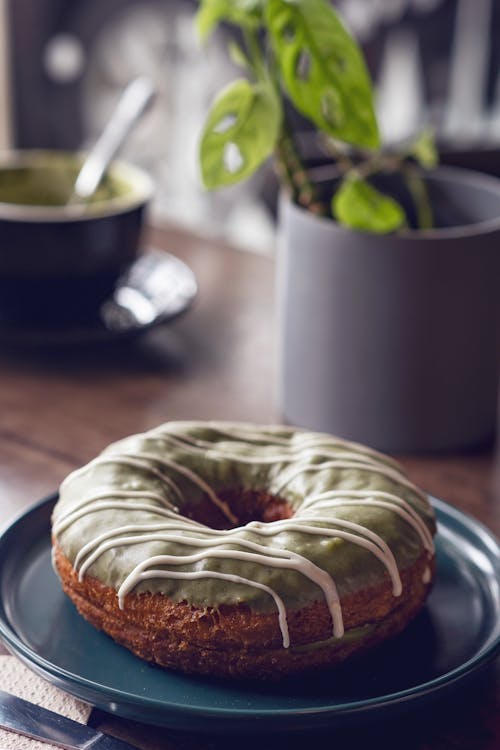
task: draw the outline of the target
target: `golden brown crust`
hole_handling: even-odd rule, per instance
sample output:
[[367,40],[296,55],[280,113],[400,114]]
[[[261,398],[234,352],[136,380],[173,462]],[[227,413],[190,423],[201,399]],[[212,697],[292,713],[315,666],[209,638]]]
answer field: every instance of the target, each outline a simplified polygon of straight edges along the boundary
[[[284,649],[277,614],[257,614],[245,606],[224,606],[217,609],[202,609],[183,602],[175,603],[162,594],[155,593],[128,594],[123,610],[119,609],[116,591],[88,575],[80,582],[76,572],[55,541],[55,562],[64,590],[87,620],[140,657],[163,666],[191,673],[236,677],[273,678],[314,668],[331,666],[402,631],[423,605],[434,577],[434,559],[430,560],[424,551],[411,567],[400,572],[404,591],[400,597],[394,597],[389,582],[345,597],[341,601],[346,638],[333,640],[331,616],[324,602],[319,601],[302,610],[287,612],[291,643],[290,648]],[[348,630],[364,627],[367,632],[350,639]],[[428,568],[431,573],[429,582],[424,574]]]

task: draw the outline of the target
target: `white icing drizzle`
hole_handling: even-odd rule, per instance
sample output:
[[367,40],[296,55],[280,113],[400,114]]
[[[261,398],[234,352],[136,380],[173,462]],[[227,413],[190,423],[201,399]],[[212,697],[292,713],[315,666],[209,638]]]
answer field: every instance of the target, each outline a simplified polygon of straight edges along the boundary
[[[234,523],[238,520],[232,512],[226,502],[224,502],[200,476],[180,463],[154,453],[140,452],[141,459],[145,459],[159,463],[188,478],[191,482],[199,487],[209,498],[215,506],[219,508],[228,520]],[[127,454],[123,454],[123,458],[128,458]]]
[[[320,458],[336,458],[340,453],[330,450],[324,449],[302,448],[298,447],[285,453],[269,455],[260,455],[252,456],[240,453],[232,453],[227,450],[219,450],[215,448],[207,448],[178,440],[170,435],[162,434],[159,438],[187,451],[200,453],[213,459],[226,460],[230,460],[247,464],[266,464],[287,463],[300,457],[302,459],[310,457],[315,459]],[[362,457],[354,453],[342,451],[342,457],[351,461],[356,462],[364,466],[367,464],[371,465],[379,465],[375,459],[364,456]]]
[[[247,549],[226,549],[221,547],[218,539],[204,539],[168,534],[157,537],[159,541],[165,540],[196,547],[211,548],[208,554],[204,551],[186,555],[160,555],[152,557],[136,566],[123,582],[118,591],[118,597],[121,608],[127,594],[136,587],[140,580],[156,577],[149,568],[155,565],[171,565],[176,566],[195,563],[208,558],[238,560],[279,568],[296,570],[306,576],[322,589],[333,621],[333,632],[335,637],[342,637],[344,632],[338,594],[334,582],[326,572],[304,557],[288,550],[270,549],[247,540],[238,540],[238,545]],[[284,627],[281,628],[284,642],[289,642],[288,631],[285,618],[286,633]],[[172,571],[163,570],[162,577],[169,578]],[[278,595],[276,591],[270,587],[265,587],[269,592],[273,592],[275,600]],[[259,583],[245,579],[249,585]],[[209,573],[214,572],[205,570],[197,572]],[[224,573],[225,577],[233,574]]]
[[284,648],[288,648],[290,644],[285,605],[281,597],[271,588],[266,585],[234,574],[224,573],[216,571],[198,571],[188,572],[166,571],[159,569],[137,574],[137,583],[143,578],[172,578],[192,580],[207,578],[223,580],[235,583],[246,584],[250,586],[264,591],[274,598],[278,611],[279,624],[282,635]]
[[[385,541],[376,533],[360,524],[323,513],[340,507],[371,506],[390,511],[402,518],[412,527],[430,557],[433,553],[432,535],[423,520],[408,501],[389,492],[372,489],[343,489],[326,491],[304,498],[294,517],[267,523],[257,521],[225,530],[213,529],[181,515],[169,499],[154,490],[120,490],[107,487],[82,498],[54,521],[54,532],[57,537],[86,514],[105,510],[143,511],[159,518],[151,523],[135,522],[98,534],[80,549],[73,564],[81,580],[102,554],[117,547],[154,542],[175,544],[186,548],[186,553],[153,555],[139,563],[128,573],[118,589],[119,606],[123,608],[126,597],[141,581],[162,578],[194,580],[204,578],[213,578],[250,586],[266,592],[275,601],[284,648],[290,644],[285,604],[277,591],[264,583],[232,573],[206,569],[177,571],[177,566],[209,564],[211,559],[238,560],[256,565],[294,570],[321,588],[332,619],[334,637],[341,637],[344,632],[341,608],[336,585],[330,574],[302,555],[274,544],[270,546],[248,539],[248,533],[261,538],[276,536],[285,531],[336,539],[362,547],[380,561],[391,579],[393,595],[398,597],[402,591],[401,581],[394,555]],[[265,449],[267,453],[250,455],[232,451],[226,440],[222,446],[187,435],[174,423],[155,429],[143,436],[148,439],[162,440],[184,451],[204,454],[208,460],[224,459],[245,464],[293,464],[279,485],[266,489],[276,497],[298,476],[312,472],[349,469],[377,473],[406,488],[427,508],[426,496],[402,475],[397,464],[374,451],[352,443],[312,433],[295,433],[297,445],[286,438],[240,425],[233,429],[207,424],[236,445],[254,440],[267,445],[251,445],[252,450]],[[182,493],[170,472],[180,474],[197,486],[232,523],[238,523],[230,508],[199,475],[181,463],[163,455],[142,450],[133,455],[109,450],[72,474],[61,484],[61,492],[91,468],[107,463],[121,465],[148,472],[160,480],[165,491],[171,491],[182,504]],[[432,574],[427,567],[422,581],[427,584]],[[269,446],[275,446],[278,452],[269,454]],[[168,474],[157,466],[171,470]],[[327,458],[321,463],[310,463]]]
[[[71,511],[62,514],[58,519],[54,521],[53,530],[56,536],[60,534],[74,522],[88,513],[88,504],[100,502],[99,507],[93,506],[92,511],[103,508],[101,501],[107,498],[111,498],[114,504],[113,507],[118,508],[129,509],[131,504],[119,504],[115,501],[125,498],[135,500],[134,509],[153,511],[162,511],[153,503],[155,501],[166,507],[177,511],[178,509],[165,498],[159,494],[151,491],[131,491],[106,490],[83,498],[72,507]],[[152,501],[150,504],[138,503],[141,499],[148,499]]]
[[273,489],[276,495],[280,495],[288,484],[294,479],[302,473],[319,472],[331,469],[358,469],[380,474],[388,478],[409,489],[422,499],[426,504],[426,497],[424,493],[398,472],[386,466],[372,463],[352,462],[345,461],[341,460],[328,461],[321,464],[301,464],[295,467],[279,486]]
[[342,506],[369,505],[388,509],[406,520],[414,529],[419,536],[429,555],[434,555],[434,548],[433,537],[425,523],[408,502],[397,496],[387,492],[379,490],[333,490],[308,497],[301,506],[301,514],[310,508],[315,510],[319,508],[329,508]]
[[[185,450],[190,450],[199,452],[223,459],[231,459],[245,463],[266,463],[289,462],[299,456],[303,458],[308,456],[321,457],[335,457],[339,456],[339,451],[331,450],[340,447],[342,457],[361,462],[380,463],[392,466],[396,471],[400,470],[399,464],[391,459],[377,452],[354,443],[331,440],[329,446],[322,449],[322,445],[328,442],[324,436],[312,434],[310,439],[306,439],[306,432],[300,443],[291,445],[289,440],[280,439],[270,435],[269,445],[279,445],[284,452],[280,455],[272,455],[260,454],[256,456],[251,456],[241,453],[232,453],[225,448],[218,450],[211,442],[181,435],[174,430],[158,428],[154,432],[155,436],[160,437]],[[261,445],[251,446],[256,450],[261,449],[267,450],[269,446]],[[216,430],[221,434],[227,435],[230,433],[220,430]],[[355,453],[348,449],[356,449]],[[259,441],[262,442],[262,434]]]
[[[239,430],[225,430],[218,427],[214,427],[212,423],[208,422],[206,426],[210,427],[220,435],[227,437],[232,442],[236,441],[261,443],[261,446],[251,446],[254,447],[261,447],[263,442],[262,432],[254,431],[242,431],[240,426]],[[198,446],[205,447],[213,447],[213,443],[199,438],[195,438],[191,435],[187,435],[181,430],[176,428],[170,424],[165,424],[156,428],[149,434],[160,435],[176,435],[181,440],[186,443],[191,443]],[[281,445],[288,447],[290,444],[290,438],[285,438],[270,434],[265,436],[267,444]]]
[[[295,452],[296,448],[295,442],[299,443],[298,448],[308,444],[320,446],[326,444],[344,449],[352,449],[359,453],[376,458],[399,469],[400,465],[394,459],[371,448],[355,442],[343,440],[321,433],[314,433],[291,428],[288,438],[281,437],[270,431],[266,431],[265,435],[252,425],[241,424],[236,427],[232,426],[226,429],[221,428],[219,423],[207,421],[206,425],[219,434],[227,437],[232,441],[255,442],[261,444],[253,447],[260,448],[275,444],[282,445],[289,450]],[[213,443],[205,440],[197,439],[182,432],[182,422],[180,429],[178,423],[167,423],[152,430],[150,434],[175,434],[184,442],[207,448],[213,448]],[[283,431],[283,427],[277,426],[276,430]],[[289,444],[292,436],[294,440],[294,445]]]
[[142,451],[138,456],[131,456],[127,454],[102,454],[85,466],[75,471],[71,476],[78,476],[90,467],[105,463],[118,464],[140,468],[153,474],[167,484],[175,493],[182,504],[183,498],[181,491],[170,476],[152,466],[150,462],[159,463],[175,471],[189,479],[200,488],[221,511],[230,522],[236,523],[237,519],[231,511],[226,503],[215,494],[209,485],[205,483],[201,477],[181,464],[156,454],[150,454]]
[[[92,512],[104,510],[131,510],[131,505],[118,501],[111,500],[104,500],[95,502],[90,510],[84,507],[70,514],[63,519],[54,524],[54,532],[57,536],[65,530],[76,521]],[[133,511],[144,511],[158,515],[169,517],[176,514],[152,504],[142,503],[134,503]]]
[[139,469],[156,477],[177,496],[178,502],[182,503],[184,500],[182,493],[170,476],[160,471],[145,460],[141,460],[143,456],[125,456],[118,454],[103,453],[84,466],[71,473],[62,483],[60,490],[63,491],[71,480],[79,477],[99,465],[108,464],[114,465],[116,464]]

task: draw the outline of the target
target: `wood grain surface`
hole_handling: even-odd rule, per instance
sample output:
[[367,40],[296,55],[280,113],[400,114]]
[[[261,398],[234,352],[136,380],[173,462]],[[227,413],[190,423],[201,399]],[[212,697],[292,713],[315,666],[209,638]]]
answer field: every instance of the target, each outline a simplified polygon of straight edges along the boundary
[[[231,419],[264,422],[280,422],[275,405],[275,381],[274,272],[272,259],[249,254],[173,228],[150,231],[149,244],[176,254],[190,265],[199,281],[199,296],[193,308],[179,320],[134,340],[81,347],[49,348],[41,346],[28,348],[0,347],[0,526],[53,490],[69,471],[87,461],[112,441],[171,419]],[[500,667],[498,660],[473,682],[448,698],[387,722],[309,735],[315,747],[361,748],[380,747],[413,750],[498,750],[500,746]],[[453,455],[399,456],[412,479],[432,494],[471,514],[500,536],[500,457],[498,447],[491,445],[473,452]],[[240,737],[203,737],[149,727],[94,711],[90,722],[143,748],[198,748],[255,747],[255,739]],[[263,747],[303,747],[309,737],[266,738]]]

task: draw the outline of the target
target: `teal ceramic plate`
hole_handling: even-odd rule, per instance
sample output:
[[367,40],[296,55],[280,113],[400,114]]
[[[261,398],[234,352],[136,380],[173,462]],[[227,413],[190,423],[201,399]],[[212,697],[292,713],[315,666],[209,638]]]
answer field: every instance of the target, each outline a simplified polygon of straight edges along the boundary
[[434,499],[439,525],[437,544],[438,579],[426,607],[405,633],[371,654],[322,677],[289,680],[281,685],[242,684],[183,676],[148,665],[87,624],[64,595],[50,564],[50,515],[56,496],[52,496],[25,513],[0,536],[0,634],[8,648],[38,673],[65,690],[109,712],[153,724],[193,731],[244,732],[292,731],[327,727],[360,721],[431,699],[462,682],[496,654],[500,645],[500,550],[498,541],[482,525],[443,502]]

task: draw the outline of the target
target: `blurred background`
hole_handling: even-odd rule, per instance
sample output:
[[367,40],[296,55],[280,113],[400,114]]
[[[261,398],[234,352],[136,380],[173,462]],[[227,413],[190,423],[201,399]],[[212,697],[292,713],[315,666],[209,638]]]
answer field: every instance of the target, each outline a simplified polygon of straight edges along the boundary
[[[230,64],[226,49],[231,29],[219,31],[204,50],[200,47],[192,22],[198,3],[189,0],[0,0],[0,148],[80,148],[91,143],[102,129],[124,86],[138,73],[152,77],[158,92],[156,103],[129,140],[123,155],[149,170],[158,185],[152,210],[154,221],[167,220],[201,233],[221,236],[239,247],[261,253],[271,252],[274,240],[274,205],[277,184],[270,166],[244,185],[213,194],[202,191],[196,164],[197,138],[211,100],[222,84],[240,73]],[[402,140],[426,125],[435,127],[443,160],[500,175],[500,4],[497,0],[339,0],[335,3],[362,44],[376,85],[379,116],[386,142]]]

